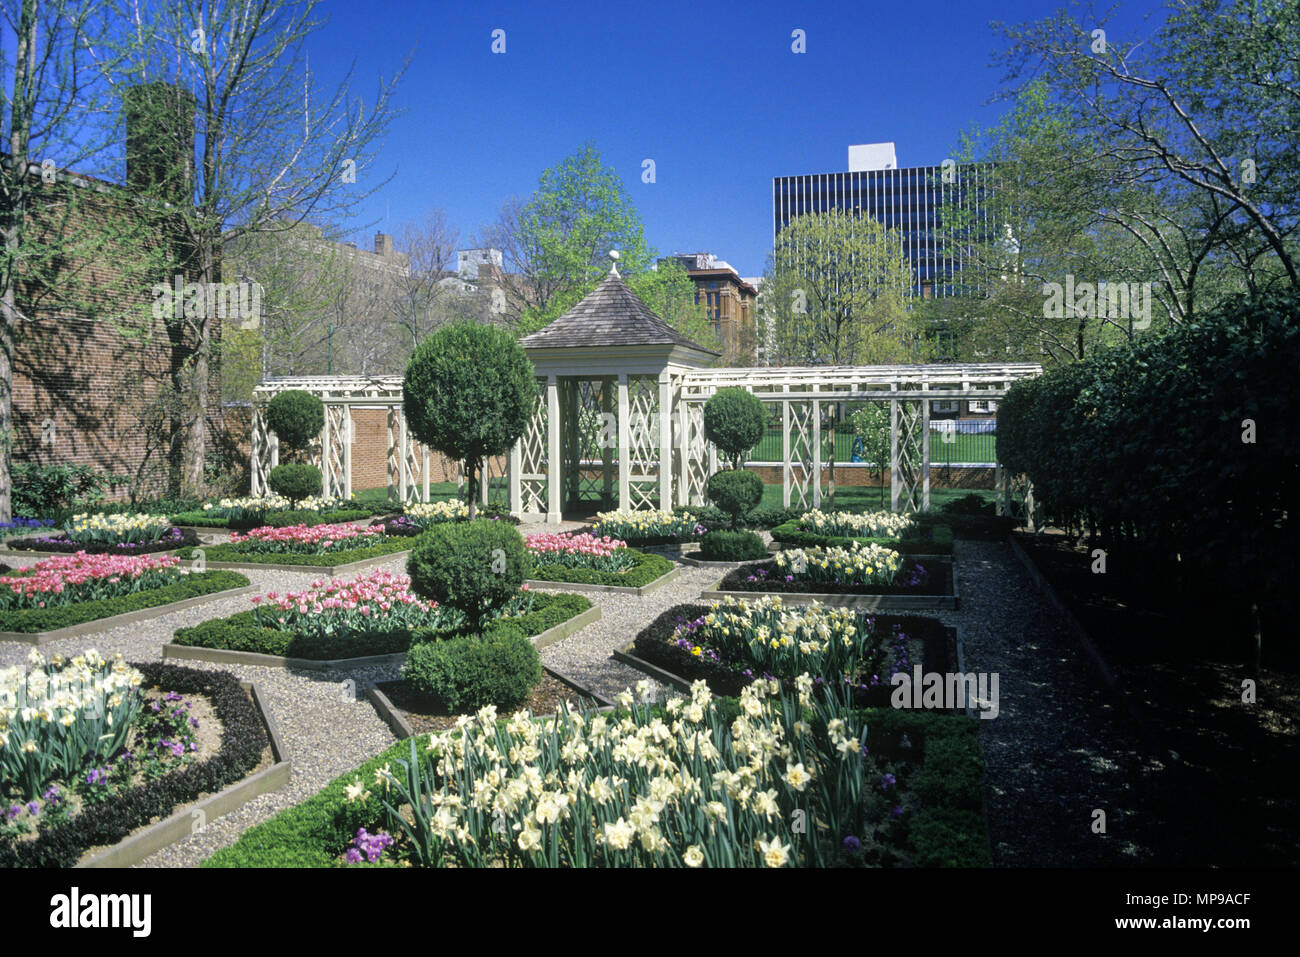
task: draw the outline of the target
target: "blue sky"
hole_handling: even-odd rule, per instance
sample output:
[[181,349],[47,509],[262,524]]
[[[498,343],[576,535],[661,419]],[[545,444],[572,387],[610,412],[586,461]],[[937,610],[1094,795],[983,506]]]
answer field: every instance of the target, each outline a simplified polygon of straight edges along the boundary
[[[374,229],[390,231],[430,207],[444,207],[466,247],[508,196],[531,194],[541,173],[591,139],[623,181],[644,222],[647,241],[661,253],[711,251],[746,275],[760,274],[771,242],[771,177],[846,169],[848,144],[893,140],[901,166],[936,164],[950,154],[961,130],[995,121],[1002,108],[989,102],[1002,79],[990,56],[1001,44],[989,21],[1018,22],[1047,15],[1058,5],[1050,0],[1003,0],[996,5],[945,0],[920,3],[651,3],[601,2],[454,4],[396,0],[378,8],[337,1],[322,5],[330,21],[309,43],[312,66],[326,80],[355,62],[356,89],[369,95],[379,74],[391,75],[407,51],[414,55],[397,100],[406,113],[394,122],[375,169],[379,179],[395,171],[393,180],[366,202],[352,238],[368,246]],[[506,53],[491,53],[494,29],[505,30]],[[805,30],[807,53],[793,53],[791,33]],[[644,159],[655,161],[656,183],[641,182]]]

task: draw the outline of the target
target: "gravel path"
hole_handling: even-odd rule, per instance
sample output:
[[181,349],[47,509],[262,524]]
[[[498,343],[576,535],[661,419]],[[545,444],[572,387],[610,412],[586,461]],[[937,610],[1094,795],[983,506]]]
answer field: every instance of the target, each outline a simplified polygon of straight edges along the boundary
[[[1043,602],[1006,544],[962,541],[956,544],[962,608],[930,614],[963,629],[966,671],[999,673],[999,716],[979,723],[987,767],[986,790],[995,863],[1008,866],[1109,865],[1135,862],[1145,851],[1131,834],[1137,829],[1133,782],[1152,768],[1143,764],[1121,708],[1106,695],[1073,645],[1055,611]],[[148,858],[141,866],[193,866],[251,826],[314,795],[324,784],[389,746],[395,739],[370,705],[349,692],[349,678],[359,689],[366,681],[396,678],[397,668],[324,675],[267,668],[185,662],[186,666],[228,671],[259,683],[294,766],[290,784],[208,824],[205,830]],[[587,594],[602,610],[602,620],[541,651],[545,665],[610,697],[645,677],[641,672],[610,659],[611,650],[628,642],[659,613],[676,604],[698,600],[699,592],[722,576],[719,568],[682,566],[678,580],[644,597],[603,593]],[[182,610],[157,619],[45,645],[41,651],[75,654],[92,645],[105,653],[122,652],[130,661],[157,661],[175,629],[248,608],[246,595]],[[244,572],[260,590],[301,588],[313,575],[256,570]],[[0,642],[0,667],[23,662],[31,646]],[[1092,833],[1093,810],[1106,810],[1108,834]],[[572,528],[567,525],[526,527],[528,533]],[[405,562],[396,560],[381,567],[401,572]],[[669,690],[656,683],[656,697]]]

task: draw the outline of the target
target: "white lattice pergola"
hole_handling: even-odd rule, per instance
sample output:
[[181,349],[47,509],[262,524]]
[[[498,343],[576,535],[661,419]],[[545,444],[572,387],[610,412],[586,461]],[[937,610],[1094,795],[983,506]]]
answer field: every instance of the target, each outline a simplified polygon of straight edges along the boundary
[[[525,521],[558,522],[565,513],[593,507],[632,509],[704,504],[707,479],[718,467],[717,450],[703,438],[703,406],[718,389],[741,386],[780,413],[783,500],[786,507],[820,508],[829,471],[822,457],[822,413],[838,403],[889,402],[891,414],[891,508],[895,511],[927,511],[930,506],[930,414],[932,401],[999,400],[1016,380],[1042,374],[1035,362],[835,367],[708,368],[716,356],[673,330],[628,289],[615,269],[585,300],[542,330],[521,340],[537,374],[537,402],[527,429],[505,459],[509,511]],[[312,453],[323,472],[322,494],[350,497],[353,442],[352,411],[358,408],[387,408],[388,485],[399,501],[429,497],[430,451],[409,436],[402,407],[402,379],[398,376],[372,377],[298,377],[266,380],[255,389],[251,445],[253,495],[265,493],[268,472],[278,463],[278,446],[265,424],[264,407],[275,392],[299,388],[321,397],[326,409],[325,425]],[[1033,527],[1033,489],[1016,485],[998,464],[995,471],[999,515],[1014,513]],[[480,485],[483,503],[492,495],[490,474]]]
[[354,409],[386,409],[386,458],[389,490],[405,503],[417,496],[417,477],[422,478],[423,496],[427,500],[429,491],[429,450],[412,439],[408,432],[403,409],[402,376],[343,377],[327,376],[306,376],[265,379],[254,391],[251,443],[251,494],[260,495],[268,493],[267,477],[279,460],[278,438],[266,427],[265,406],[276,393],[289,390],[304,390],[319,397],[324,405],[325,419],[322,431],[311,449],[311,459],[322,470],[322,496],[349,498],[352,494],[352,457],[355,435],[352,414]]

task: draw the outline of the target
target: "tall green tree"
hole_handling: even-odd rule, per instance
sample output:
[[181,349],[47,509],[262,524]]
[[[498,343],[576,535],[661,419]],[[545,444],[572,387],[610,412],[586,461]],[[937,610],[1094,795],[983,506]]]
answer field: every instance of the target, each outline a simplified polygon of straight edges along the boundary
[[[1300,251],[1296,239],[1300,216],[1300,8],[1289,0],[1169,0],[1153,36],[1138,36],[1112,24],[1111,14],[1075,16],[1063,11],[1042,20],[1002,29],[1008,45],[1001,55],[1012,84],[1042,83],[1052,104],[1087,141],[1087,149],[1070,154],[1071,170],[1092,177],[1104,173],[1111,195],[1156,197],[1148,212],[1178,218],[1191,211],[1192,237],[1214,239],[1213,253],[1189,257],[1194,264],[1220,256],[1236,265],[1252,294],[1275,286],[1300,287]],[[1158,245],[1166,234],[1155,219],[1144,224],[1147,244]],[[1196,308],[1194,299],[1174,314],[1183,321]],[[1157,260],[1166,252],[1150,249]]]
[[[214,0],[196,8],[161,2],[119,0],[117,14],[135,39],[139,52],[117,78],[123,91],[166,87],[181,91],[182,97],[135,97],[132,106],[158,110],[150,148],[157,158],[183,157],[195,163],[191,182],[184,176],[163,178],[158,195],[177,204],[181,237],[190,254],[187,271],[200,283],[221,282],[221,247],[245,236],[278,231],[310,219],[338,221],[347,218],[360,202],[383,184],[372,171],[378,147],[396,110],[391,97],[406,64],[389,80],[380,79],[367,105],[352,91],[350,71],[333,84],[321,84],[309,68],[304,44],[321,26],[318,0]],[[183,379],[186,401],[185,488],[202,489],[216,318],[188,312],[174,318],[194,344],[192,362]],[[197,122],[189,126],[190,102]]]
[[[774,365],[856,365],[917,361],[929,348],[919,319],[908,303],[913,271],[904,254],[900,234],[869,217],[833,210],[825,213],[799,216],[781,231],[769,259],[760,294],[760,313],[768,358]],[[826,429],[829,439],[829,499],[834,501],[836,407],[828,402]]]

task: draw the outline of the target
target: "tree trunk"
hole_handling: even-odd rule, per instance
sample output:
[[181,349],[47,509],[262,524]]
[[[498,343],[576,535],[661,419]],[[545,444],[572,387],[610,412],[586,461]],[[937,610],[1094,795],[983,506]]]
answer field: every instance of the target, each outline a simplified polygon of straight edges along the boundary
[[0,308],[0,522],[9,522],[12,517],[12,496],[11,459],[13,444],[12,387],[13,357],[13,290],[11,282],[4,291],[3,304]]
[[466,485],[468,497],[469,515],[469,520],[473,521],[476,516],[476,500],[478,496],[478,463],[473,461],[467,461],[465,465]]

